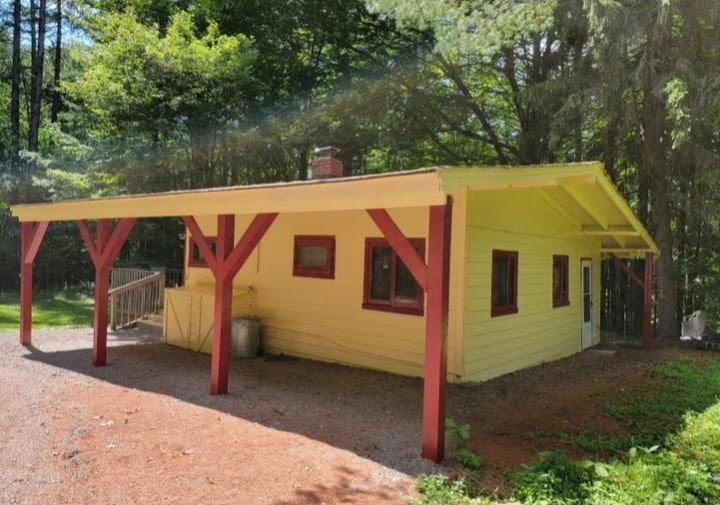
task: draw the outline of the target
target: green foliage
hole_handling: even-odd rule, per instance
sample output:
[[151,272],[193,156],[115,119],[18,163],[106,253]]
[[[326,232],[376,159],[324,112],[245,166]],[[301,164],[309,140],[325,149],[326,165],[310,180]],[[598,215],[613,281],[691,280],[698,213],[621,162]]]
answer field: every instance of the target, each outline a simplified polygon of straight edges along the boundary
[[641,503],[686,504],[717,503],[720,498],[720,488],[713,481],[713,475],[706,466],[680,458],[672,452],[664,451],[656,453],[650,452],[630,459],[627,463],[617,462],[607,466],[608,472],[604,478],[596,480],[589,493],[586,503],[599,505],[607,503],[631,505]]
[[484,461],[481,456],[473,452],[469,445],[471,439],[470,426],[467,424],[459,425],[452,419],[448,418],[446,421],[446,443],[450,450],[452,456],[463,466],[469,470],[476,471],[481,471]]
[[670,437],[669,444],[683,460],[695,461],[706,466],[716,472],[720,472],[720,403],[719,401],[703,412],[689,412],[685,417],[685,429]]
[[[623,396],[621,405],[612,410],[625,425],[639,433],[637,437],[625,437],[615,440],[598,436],[590,430],[581,430],[574,436],[566,433],[561,439],[590,450],[597,450],[599,445],[617,452],[619,457],[609,462],[572,461],[565,451],[555,451],[542,454],[517,476],[514,497],[528,504],[622,504],[655,503],[686,504],[717,503],[720,498],[720,487],[713,480],[720,470],[720,361],[708,360],[680,360],[657,367],[655,378],[647,383],[642,390],[630,391]],[[654,446],[635,445],[620,453],[623,446],[640,440],[658,440]]]
[[513,497],[529,505],[540,504],[583,503],[588,495],[588,489],[594,478],[594,464],[587,462],[574,462],[565,451],[550,451],[542,453],[518,475],[515,481]]
[[451,483],[448,477],[440,475],[423,475],[417,478],[416,490],[421,496],[420,498],[412,499],[407,503],[410,505],[488,505],[492,502],[486,498],[471,498],[463,480],[458,480]]
[[[33,328],[43,328],[68,325],[77,326],[91,326],[94,313],[94,300],[89,294],[89,289],[72,289],[58,292],[51,292],[43,291],[35,293],[33,299]],[[0,292],[0,330],[10,330],[19,328],[20,312],[18,295],[14,293],[6,293]]]
[[684,417],[687,412],[701,412],[715,403],[720,395],[720,362],[713,360],[696,361],[684,359],[660,366],[655,371],[655,377],[640,386],[640,391],[631,390],[618,395],[608,409],[608,413],[623,424],[634,433],[635,442],[644,445],[663,444],[666,436],[675,432],[683,425]]

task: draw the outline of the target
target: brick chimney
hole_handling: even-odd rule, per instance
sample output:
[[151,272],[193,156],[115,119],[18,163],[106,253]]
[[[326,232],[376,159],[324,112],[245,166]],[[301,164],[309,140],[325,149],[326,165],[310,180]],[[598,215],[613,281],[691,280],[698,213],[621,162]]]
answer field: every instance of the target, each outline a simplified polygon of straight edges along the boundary
[[315,153],[319,156],[311,162],[312,170],[312,179],[323,179],[341,177],[344,175],[343,162],[334,157],[341,151],[339,149],[331,146],[316,148]]

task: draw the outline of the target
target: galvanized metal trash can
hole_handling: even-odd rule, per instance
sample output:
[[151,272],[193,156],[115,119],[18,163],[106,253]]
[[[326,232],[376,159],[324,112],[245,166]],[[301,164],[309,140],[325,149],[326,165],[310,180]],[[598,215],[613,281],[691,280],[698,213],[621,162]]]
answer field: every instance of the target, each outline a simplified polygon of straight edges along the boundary
[[232,357],[257,357],[260,338],[260,320],[255,318],[237,318],[232,320],[231,351]]

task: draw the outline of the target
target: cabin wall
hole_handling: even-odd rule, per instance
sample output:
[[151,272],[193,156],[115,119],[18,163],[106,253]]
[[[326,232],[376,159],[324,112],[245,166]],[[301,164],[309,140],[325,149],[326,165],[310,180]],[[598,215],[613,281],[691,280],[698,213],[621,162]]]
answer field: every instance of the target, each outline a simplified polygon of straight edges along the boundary
[[[383,236],[365,211],[344,211],[329,213],[281,213],[234,280],[234,286],[239,290],[254,288],[256,313],[262,320],[261,338],[265,351],[384,370],[405,375],[422,376],[424,372],[425,317],[363,309],[364,254],[365,238]],[[335,279],[323,279],[293,276],[293,247],[295,235],[334,235],[336,246]],[[428,208],[391,209],[389,213],[407,237],[425,238],[427,248]],[[457,351],[462,348],[458,332],[462,326],[450,324],[448,340],[448,373],[450,380],[461,375],[461,362]],[[188,267],[186,282],[187,288],[212,286],[214,280],[208,268]],[[216,231],[216,217],[200,215],[197,219],[204,234],[214,235]],[[453,299],[463,294],[455,289],[450,295],[450,321],[462,321]],[[235,233],[238,240],[251,220],[251,216],[237,216]],[[462,264],[462,248],[456,248],[454,262]]]
[[[565,217],[559,215],[553,206],[547,203],[541,189],[514,189],[516,190],[470,192],[467,199],[467,230],[464,314],[464,381],[483,381],[519,369],[581,352],[581,258],[591,258],[593,262],[593,337],[595,343],[599,342],[600,298],[600,260],[598,244],[571,229]],[[518,251],[518,313],[491,317],[492,249]],[[554,254],[569,256],[569,306],[553,308],[552,288]]]

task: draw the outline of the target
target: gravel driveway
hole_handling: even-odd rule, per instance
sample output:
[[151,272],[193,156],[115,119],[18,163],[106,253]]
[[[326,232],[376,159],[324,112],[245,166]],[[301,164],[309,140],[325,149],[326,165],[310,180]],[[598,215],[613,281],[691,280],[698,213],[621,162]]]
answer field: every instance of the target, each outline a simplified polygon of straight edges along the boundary
[[34,331],[32,348],[19,345],[17,332],[0,332],[0,383],[3,401],[0,430],[0,504],[142,504],[146,503],[269,504],[404,504],[412,493],[413,478],[420,473],[440,472],[444,469],[420,458],[422,381],[361,369],[288,358],[237,359],[232,361],[229,395],[209,396],[210,356],[161,344],[159,334],[151,330],[124,330],[109,334],[108,366],[99,368],[91,367],[92,329],[62,328]]

